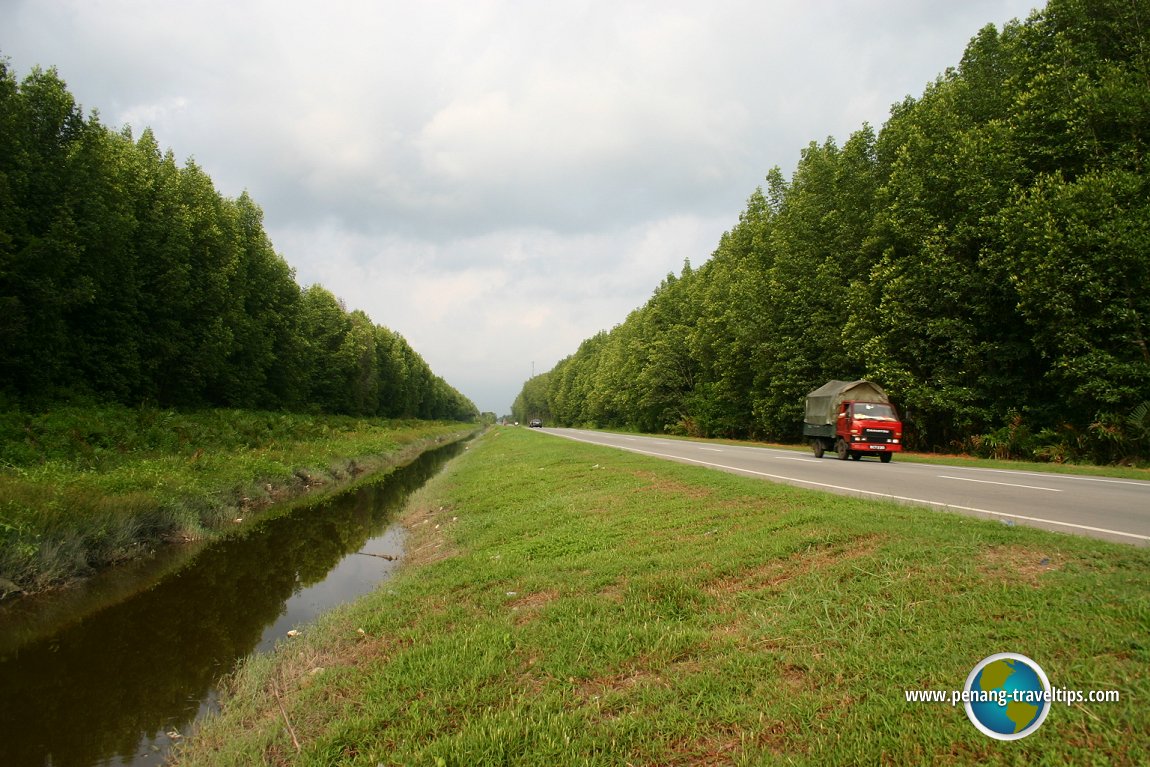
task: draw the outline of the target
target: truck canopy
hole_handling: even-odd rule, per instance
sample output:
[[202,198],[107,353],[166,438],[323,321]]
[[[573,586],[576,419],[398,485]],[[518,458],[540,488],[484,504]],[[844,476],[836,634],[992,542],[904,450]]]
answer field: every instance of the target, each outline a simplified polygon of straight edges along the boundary
[[818,426],[834,424],[841,402],[848,401],[890,403],[889,399],[882,387],[870,381],[862,380],[847,382],[834,380],[807,394],[804,423]]

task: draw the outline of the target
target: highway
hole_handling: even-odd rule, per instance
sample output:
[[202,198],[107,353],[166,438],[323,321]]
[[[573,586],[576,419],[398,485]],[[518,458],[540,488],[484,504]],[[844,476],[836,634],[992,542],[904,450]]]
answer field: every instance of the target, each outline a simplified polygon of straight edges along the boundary
[[1022,525],[1137,545],[1150,545],[1150,482],[1067,474],[991,469],[907,462],[896,455],[891,463],[883,464],[871,457],[858,461],[839,461],[831,454],[817,460],[812,453],[753,446],[739,446],[561,428],[545,428],[546,433],[570,439],[827,492],[926,506]]

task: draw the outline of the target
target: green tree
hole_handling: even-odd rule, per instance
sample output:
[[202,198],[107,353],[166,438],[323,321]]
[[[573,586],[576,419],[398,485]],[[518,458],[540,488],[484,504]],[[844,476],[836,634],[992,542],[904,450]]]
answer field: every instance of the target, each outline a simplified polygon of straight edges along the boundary
[[527,380],[512,406],[512,415],[517,422],[524,424],[535,418],[540,418],[547,424],[552,421],[552,414],[549,409],[548,398],[549,373],[543,373]]
[[1049,365],[1046,377],[1058,393],[1058,404],[1065,406],[1057,416],[1083,429],[1105,411],[1128,413],[1150,394],[1150,210],[1150,187],[1144,174],[1116,170],[1082,175],[1071,182],[1060,176],[1045,176],[1000,213],[1004,260],[1019,298],[1019,306],[1036,348]]
[[293,371],[300,368],[302,340],[299,335],[301,293],[291,268],[274,250],[263,228],[263,212],[245,191],[235,202],[229,202],[236,241],[236,261],[229,277],[229,289],[232,299],[227,306],[226,317],[233,336],[221,382],[219,404],[248,408],[299,405],[303,396]]
[[866,276],[870,267],[869,233],[874,213],[873,204],[876,186],[875,134],[867,127],[853,135],[841,151],[830,138],[822,145],[810,144],[804,152],[790,183],[784,186],[775,179],[773,195],[779,204],[769,232],[773,257],[766,273],[766,290],[760,301],[765,326],[759,345],[759,392],[756,398],[756,410],[763,432],[772,437],[793,438],[799,437],[804,394],[829,379],[861,375],[859,355],[844,345],[843,332],[848,322],[851,285]]
[[317,284],[303,290],[300,321],[302,334],[306,340],[305,351],[306,360],[305,369],[308,382],[308,404],[323,411],[335,413],[349,412],[352,406],[349,383],[353,376],[353,359],[345,342],[352,328],[352,321],[339,300],[328,290]]
[[357,415],[375,415],[380,409],[380,372],[377,364],[378,358],[375,347],[376,337],[376,328],[366,313],[358,310],[350,313],[350,328],[344,340],[340,353],[341,358],[347,360],[350,376],[347,382],[350,412]]
[[639,364],[638,374],[630,381],[637,393],[635,409],[627,415],[629,424],[645,431],[683,430],[688,427],[687,400],[695,386],[699,368],[691,353],[689,341],[694,323],[694,313],[690,295],[693,273],[688,264],[679,276],[669,273],[644,308],[634,319],[637,324],[637,338],[633,340],[632,351]]
[[144,391],[139,341],[144,320],[139,307],[141,286],[137,268],[137,201],[143,173],[137,150],[129,135],[110,132],[93,115],[75,141],[68,160],[64,198],[76,226],[77,245],[82,254],[76,276],[86,282],[90,299],[69,308],[63,318],[68,330],[67,370],[59,383],[120,401],[136,401]]
[[3,216],[4,233],[0,238],[0,304],[4,309],[6,330],[0,371],[7,386],[28,396],[49,397],[68,373],[69,337],[66,319],[68,311],[92,300],[92,285],[83,270],[83,253],[78,229],[67,203],[66,190],[69,152],[85,127],[80,111],[55,71],[35,69],[16,88],[5,66],[3,87],[5,132],[0,140],[4,147],[0,154],[3,193],[7,199]]
[[301,291],[288,264],[275,252],[263,228],[263,213],[246,192],[236,201],[220,195],[205,172],[191,160],[179,168],[171,151],[161,152],[150,129],[134,142],[130,130],[109,131],[94,113],[86,120],[56,71],[36,69],[19,84],[0,59],[0,394],[41,407],[73,394],[130,403],[148,401],[166,405],[310,408],[343,413],[472,418],[475,406],[436,375],[401,338],[373,325],[363,312],[348,312],[333,295],[319,287]]
[[[691,340],[692,353],[701,367],[700,379],[688,405],[699,432],[707,436],[757,436],[760,432],[755,416],[755,403],[769,387],[769,378],[764,372],[764,343],[771,331],[768,311],[771,301],[770,285],[764,278],[774,263],[774,251],[770,231],[777,209],[760,188],[751,195],[737,225],[723,235],[711,259],[697,270],[696,300],[699,304],[699,314]],[[781,174],[776,169],[767,177],[772,195],[778,192],[783,184]]]

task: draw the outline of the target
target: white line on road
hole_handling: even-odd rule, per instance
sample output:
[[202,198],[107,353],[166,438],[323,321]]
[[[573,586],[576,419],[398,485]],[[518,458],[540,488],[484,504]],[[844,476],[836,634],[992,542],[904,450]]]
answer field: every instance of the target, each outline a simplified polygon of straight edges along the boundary
[[1143,541],[1150,541],[1150,536],[1047,519],[1014,514],[929,500],[864,490],[778,475],[679,456],[659,453],[642,449],[615,445],[567,435],[562,435],[570,439],[595,445],[612,447],[650,456],[682,461],[710,467],[790,482],[859,494],[943,508],[974,512],[998,517],[1015,519],[1131,538]]
[[[1111,478],[1076,475],[1054,472],[1037,472],[976,467],[954,466],[948,466],[953,470],[1017,475],[1035,478],[1048,481],[1070,481],[1093,482],[1128,485],[1150,489],[1150,482],[1142,480],[1127,480]],[[908,464],[925,468],[931,468],[930,464]]]
[[997,482],[985,480],[980,480],[969,478],[957,477],[945,475],[936,475],[940,478],[962,481],[973,482],[983,484],[988,484],[1029,489],[1053,492],[1062,492],[1062,490],[1043,487],[1001,482]]
[[705,447],[701,447],[700,450],[708,451],[713,452],[723,452],[723,450],[715,448]]

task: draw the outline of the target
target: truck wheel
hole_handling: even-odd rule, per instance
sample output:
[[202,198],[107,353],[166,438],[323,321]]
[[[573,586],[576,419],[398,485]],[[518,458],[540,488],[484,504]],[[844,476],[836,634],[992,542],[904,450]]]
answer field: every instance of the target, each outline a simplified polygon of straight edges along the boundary
[[839,438],[836,443],[836,451],[837,457],[841,460],[847,460],[850,453],[848,444],[841,438]]
[[890,453],[884,453],[879,456],[881,463],[890,463],[894,455]]
[[815,458],[822,459],[824,452],[824,446],[821,439],[811,439],[811,447]]

